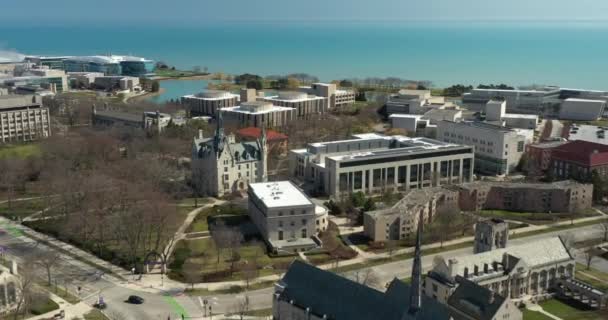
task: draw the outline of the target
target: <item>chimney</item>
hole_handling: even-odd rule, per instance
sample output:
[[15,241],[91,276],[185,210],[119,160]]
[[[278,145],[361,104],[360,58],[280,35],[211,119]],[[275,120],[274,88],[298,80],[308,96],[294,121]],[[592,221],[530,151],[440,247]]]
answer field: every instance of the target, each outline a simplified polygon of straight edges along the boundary
[[493,261],[492,264],[494,271],[498,271],[498,263],[495,261]]
[[465,267],[464,270],[464,278],[468,278],[469,274],[468,274],[469,272],[468,267]]
[[476,277],[479,273],[479,268],[476,264],[474,267],[474,274]]
[[456,269],[458,262],[458,260],[454,258],[450,259],[448,261],[449,272],[451,276],[454,276],[454,270]]
[[489,274],[489,268],[488,263],[484,263],[484,267],[483,272],[487,274],[488,272]]
[[494,291],[490,291],[489,302],[489,304],[493,304],[495,300],[495,295]]
[[16,260],[12,260],[11,262],[10,269],[10,273],[14,275],[18,275],[18,268]]
[[198,131],[198,137],[199,139],[203,139],[203,131],[204,130],[200,129]]

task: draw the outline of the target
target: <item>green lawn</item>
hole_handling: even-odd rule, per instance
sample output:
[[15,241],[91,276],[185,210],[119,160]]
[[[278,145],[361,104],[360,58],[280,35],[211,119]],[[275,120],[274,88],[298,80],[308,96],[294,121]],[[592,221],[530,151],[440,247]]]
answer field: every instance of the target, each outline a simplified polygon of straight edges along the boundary
[[161,69],[156,69],[155,74],[160,77],[173,77],[177,78],[180,77],[199,76],[208,75],[208,73],[190,71],[186,70],[181,70]]
[[34,315],[41,315],[51,311],[59,309],[59,305],[53,301],[49,298],[45,298],[43,299],[34,299],[30,308],[29,312]]
[[[215,217],[220,216],[247,216],[247,210],[243,208],[230,204],[226,204],[228,205],[215,206],[205,209],[200,212],[186,231],[186,233],[195,232],[201,232],[209,230],[209,224],[213,222]],[[232,221],[224,221],[228,224]],[[235,224],[240,221],[234,221]]]
[[41,153],[41,149],[37,143],[31,143],[28,144],[7,145],[0,147],[0,159],[10,157],[14,157],[21,158],[25,159],[31,156],[39,156]]
[[22,219],[26,217],[44,209],[46,202],[42,199],[31,199],[33,200],[12,201],[10,209],[8,202],[0,204],[0,215],[14,220],[18,218]]
[[525,309],[521,312],[523,312],[523,320],[553,320],[553,318],[551,318],[541,313],[536,311],[532,311],[527,309]]
[[[483,217],[499,218],[518,221],[531,224],[544,224],[569,220],[571,217],[569,213],[547,213],[525,212],[518,212],[502,210],[482,210],[477,214]],[[585,217],[598,216],[597,212],[590,210],[579,214],[575,217],[576,219]]]
[[573,301],[563,301],[555,299],[551,299],[540,303],[540,305],[545,311],[563,319],[564,320],[584,320],[607,319],[608,313],[604,311],[591,310],[585,306],[577,302]]
[[105,316],[102,312],[96,309],[93,309],[88,313],[84,315],[84,320],[109,320],[109,318]]
[[[585,282],[595,287],[600,290],[604,291],[608,291],[608,274],[600,271],[593,268],[587,269],[585,265],[578,263],[577,262],[576,269],[575,279]],[[602,280],[602,281],[595,280],[595,278]]]
[[606,219],[598,219],[598,220],[582,222],[580,223],[560,225],[558,226],[553,226],[546,229],[530,231],[516,234],[509,237],[512,239],[532,236],[545,233],[571,229],[573,228],[577,228],[585,226],[594,225],[601,223],[602,221],[606,221]]

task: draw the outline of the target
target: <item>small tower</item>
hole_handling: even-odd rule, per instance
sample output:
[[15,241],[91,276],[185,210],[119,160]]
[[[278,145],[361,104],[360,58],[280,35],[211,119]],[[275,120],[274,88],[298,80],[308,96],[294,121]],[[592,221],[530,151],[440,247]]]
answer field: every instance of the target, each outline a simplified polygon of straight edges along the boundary
[[224,139],[223,118],[222,113],[219,109],[218,111],[217,120],[217,125],[213,143],[214,151],[216,152],[216,156],[219,158],[223,150],[224,146]]
[[482,220],[476,223],[475,228],[474,254],[475,254],[506,247],[508,240],[508,223],[500,219],[488,219],[486,220]]
[[260,164],[258,167],[258,182],[267,182],[268,180],[267,170],[268,156],[267,134],[264,122],[262,124],[261,135],[259,141],[258,141],[260,153]]
[[421,251],[421,240],[422,236],[424,219],[423,218],[423,213],[421,210],[420,215],[418,222],[418,226],[416,238],[415,253],[412,268],[411,281],[409,301],[409,305],[407,313],[403,317],[404,319],[408,319],[408,316],[414,316],[418,313],[421,308],[421,299],[422,292],[421,288],[422,282]]

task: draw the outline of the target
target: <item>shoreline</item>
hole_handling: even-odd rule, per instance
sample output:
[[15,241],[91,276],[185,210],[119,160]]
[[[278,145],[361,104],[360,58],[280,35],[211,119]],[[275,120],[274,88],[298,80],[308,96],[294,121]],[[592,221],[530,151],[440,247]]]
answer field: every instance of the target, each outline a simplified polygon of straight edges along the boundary
[[148,98],[157,96],[161,95],[166,92],[166,89],[161,87],[157,92],[149,92],[144,94],[131,97],[127,98],[124,103],[139,102],[148,99]]

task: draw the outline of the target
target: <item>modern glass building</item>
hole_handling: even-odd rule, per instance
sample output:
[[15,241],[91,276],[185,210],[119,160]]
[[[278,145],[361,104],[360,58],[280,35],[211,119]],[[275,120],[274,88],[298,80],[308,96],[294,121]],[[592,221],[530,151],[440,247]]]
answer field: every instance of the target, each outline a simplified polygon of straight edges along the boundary
[[[154,75],[156,67],[154,61],[145,59],[137,58],[139,60],[133,59],[127,60],[119,62],[122,69],[122,75],[138,77],[142,77]],[[125,58],[131,58],[130,56]]]
[[155,70],[155,62],[144,58],[128,56],[119,56],[115,55],[101,56],[86,56],[68,57],[63,60],[63,69],[67,72],[98,72],[110,76],[115,76],[122,75],[126,76],[143,77],[153,75]]

